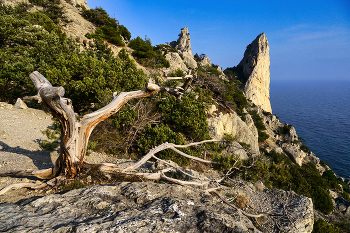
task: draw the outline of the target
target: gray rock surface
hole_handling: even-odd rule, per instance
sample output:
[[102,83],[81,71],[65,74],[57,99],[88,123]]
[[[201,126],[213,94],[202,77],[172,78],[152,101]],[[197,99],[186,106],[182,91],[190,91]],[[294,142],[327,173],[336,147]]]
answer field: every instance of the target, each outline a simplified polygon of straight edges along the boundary
[[188,29],[189,28],[185,27],[181,29],[181,34],[180,32],[179,37],[177,41],[174,41],[170,43],[170,45],[178,50],[180,51],[178,52],[186,52],[192,55],[191,44],[190,33],[189,35]]
[[262,211],[273,214],[264,218],[258,225],[259,230],[253,225],[252,221],[238,210],[228,206],[216,197],[197,189],[177,185],[148,182],[138,183],[130,183],[126,182],[96,186],[74,190],[64,193],[59,193],[22,200],[16,203],[0,203],[0,229],[9,232],[152,232],[263,232],[311,232],[313,225],[313,212],[311,199],[297,195],[293,192],[287,192],[275,189],[256,192],[254,186],[240,181],[234,181],[234,188],[225,188],[221,191],[221,195],[231,194],[244,196],[248,202],[244,210],[252,213]]
[[0,229],[9,232],[90,232],[243,232],[259,232],[249,219],[236,210],[222,204],[217,198],[197,190],[176,185],[152,183],[119,183],[73,190],[66,193],[56,194],[21,201],[15,204],[0,204]]
[[257,105],[261,106],[264,110],[268,112],[272,112],[270,101],[269,87],[270,81],[270,66],[269,49],[269,45],[265,33],[261,33],[250,45],[248,45],[243,58],[239,64],[239,65],[243,66],[244,75],[247,80],[242,87],[243,91],[247,98]]

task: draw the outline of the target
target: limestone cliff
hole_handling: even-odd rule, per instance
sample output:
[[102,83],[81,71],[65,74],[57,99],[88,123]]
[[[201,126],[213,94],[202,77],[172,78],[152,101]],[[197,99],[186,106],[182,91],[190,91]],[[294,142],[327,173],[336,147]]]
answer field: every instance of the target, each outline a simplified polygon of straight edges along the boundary
[[269,89],[270,79],[270,66],[269,49],[269,45],[265,33],[261,33],[251,44],[248,45],[243,58],[239,64],[243,69],[244,76],[247,81],[242,85],[242,89],[247,98],[257,105],[261,106],[263,110],[268,112],[272,112],[270,101]]

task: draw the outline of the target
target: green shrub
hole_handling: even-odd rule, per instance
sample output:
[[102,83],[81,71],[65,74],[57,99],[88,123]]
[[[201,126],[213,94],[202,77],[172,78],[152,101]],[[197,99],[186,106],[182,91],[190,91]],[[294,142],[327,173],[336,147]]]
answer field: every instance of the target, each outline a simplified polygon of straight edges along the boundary
[[310,153],[311,151],[306,145],[302,145],[301,144],[300,149],[306,153]]
[[278,135],[282,135],[287,134],[289,133],[292,126],[293,125],[284,124],[283,126],[278,128]]
[[243,66],[239,65],[234,67],[224,69],[224,72],[228,77],[231,80],[237,80],[241,82],[241,84],[246,82],[247,80],[247,79],[244,75],[243,70]]
[[60,6],[61,1],[59,0],[29,0],[30,3],[34,5],[43,7],[43,11],[42,12],[52,19],[52,21],[56,24],[57,24],[61,21],[68,23],[67,17],[66,17],[62,6]]
[[334,207],[330,196],[326,190],[318,186],[314,187],[313,186],[312,194],[312,198],[316,209],[320,210],[322,213],[326,214],[330,214],[333,210]]
[[[155,126],[147,125],[146,126],[143,131],[143,135],[137,142],[138,146],[138,150],[144,155],[149,152],[149,150],[161,144],[166,142],[173,143],[179,145],[185,144],[185,141],[183,137],[180,133],[176,133],[170,129],[168,125],[160,124]],[[157,156],[162,159],[171,160],[181,165],[189,165],[190,159],[179,155],[175,152],[171,150],[165,150],[158,153]],[[187,152],[189,150],[184,150]]]
[[326,166],[330,167],[329,163],[328,163],[325,161],[321,160],[320,163],[321,166],[326,167]]
[[148,39],[144,40],[139,37],[132,39],[128,45],[128,47],[132,48],[133,50],[132,55],[137,58],[137,61],[145,66],[156,68],[166,67],[166,68],[170,67],[170,63],[165,58],[162,54],[161,50],[159,50],[159,47],[153,47],[150,40]]
[[249,111],[250,116],[251,115],[255,125],[258,131],[258,140],[259,142],[263,142],[269,138],[269,135],[263,131],[267,129],[266,128],[263,122],[263,120],[256,111]]
[[198,141],[208,139],[210,138],[209,133],[209,129],[207,121],[206,104],[199,100],[195,98],[195,93],[189,96],[185,96],[181,99],[177,99],[173,96],[169,96],[165,99],[159,101],[157,104],[159,111],[163,114],[162,119],[171,127],[174,132],[180,132],[193,140]]
[[178,69],[173,72],[168,74],[167,76],[172,77],[181,77],[185,75],[185,73],[180,69]]
[[84,184],[77,180],[72,181],[74,182],[69,182],[63,185],[62,187],[62,191],[68,191],[81,188],[84,188],[85,186]]
[[0,47],[2,52],[0,54],[0,100],[12,102],[19,97],[34,95],[36,94],[34,86],[28,75],[36,69],[47,78],[53,86],[63,86],[65,89],[65,95],[72,99],[75,110],[81,111],[89,107],[91,103],[97,103],[96,107],[100,107],[112,99],[113,92],[137,90],[144,88],[146,81],[146,77],[142,70],[137,69],[134,61],[130,59],[126,51],[122,49],[118,56],[114,57],[112,52],[106,43],[99,39],[95,39],[93,44],[83,51],[80,51],[79,46],[74,39],[67,39],[65,35],[59,27],[53,23],[51,19],[42,13],[18,12],[15,8],[0,7],[0,39]]
[[95,9],[91,9],[87,10],[84,6],[82,9],[82,16],[97,26],[95,33],[89,35],[90,38],[100,38],[108,41],[109,42],[118,46],[125,46],[124,42],[122,41],[122,37],[126,39],[126,40],[130,40],[131,34],[125,26],[119,24],[119,22],[115,19],[110,17],[104,9],[100,7],[96,7]]
[[315,220],[313,229],[312,233],[339,233],[339,228],[333,225],[327,223],[327,222],[320,218],[321,219]]
[[326,179],[330,181],[337,181],[337,177],[332,170],[326,170],[328,171],[324,171],[322,175],[322,178]]

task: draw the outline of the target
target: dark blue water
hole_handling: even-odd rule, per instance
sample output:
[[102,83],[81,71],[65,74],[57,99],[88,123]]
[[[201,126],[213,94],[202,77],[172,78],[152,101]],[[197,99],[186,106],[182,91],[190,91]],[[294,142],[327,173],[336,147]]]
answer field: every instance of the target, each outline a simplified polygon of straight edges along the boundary
[[298,135],[306,140],[305,144],[310,148],[313,153],[322,160],[328,162],[336,174],[346,178],[350,178],[350,81],[279,81],[271,80],[270,88],[271,102],[273,114],[277,115],[282,123],[287,123],[294,126]]

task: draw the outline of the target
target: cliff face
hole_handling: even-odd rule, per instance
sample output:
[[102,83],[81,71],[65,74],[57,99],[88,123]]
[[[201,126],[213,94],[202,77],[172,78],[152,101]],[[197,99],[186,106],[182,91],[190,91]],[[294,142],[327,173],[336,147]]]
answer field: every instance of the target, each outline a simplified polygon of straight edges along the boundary
[[244,75],[247,80],[245,83],[243,83],[242,89],[246,97],[250,100],[255,104],[261,106],[263,110],[268,112],[272,112],[270,101],[269,89],[270,79],[270,66],[269,49],[269,45],[265,33],[261,33],[250,45],[248,45],[243,58],[239,64],[243,67],[243,71]]

